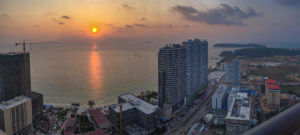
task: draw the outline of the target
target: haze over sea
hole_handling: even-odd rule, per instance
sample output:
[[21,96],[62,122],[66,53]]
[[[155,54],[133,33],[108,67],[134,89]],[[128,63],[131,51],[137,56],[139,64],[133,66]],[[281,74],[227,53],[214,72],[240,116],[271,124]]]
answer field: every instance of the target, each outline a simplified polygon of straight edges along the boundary
[[[94,100],[97,105],[104,105],[116,103],[118,95],[129,93],[138,94],[143,91],[148,90],[157,91],[157,54],[160,47],[134,48],[106,48],[99,44],[92,44],[88,45],[38,45],[28,47],[31,55],[31,72],[32,90],[44,94],[44,103],[58,105],[68,105],[75,102],[79,103],[83,106],[87,106],[88,100]],[[217,48],[209,47],[209,58],[214,58],[218,57],[219,53],[226,49],[222,48]],[[0,46],[1,52],[16,51],[21,51],[21,48],[13,46]],[[217,60],[215,59],[209,59],[209,65],[211,66],[215,64]],[[233,50],[228,48],[225,50]]]

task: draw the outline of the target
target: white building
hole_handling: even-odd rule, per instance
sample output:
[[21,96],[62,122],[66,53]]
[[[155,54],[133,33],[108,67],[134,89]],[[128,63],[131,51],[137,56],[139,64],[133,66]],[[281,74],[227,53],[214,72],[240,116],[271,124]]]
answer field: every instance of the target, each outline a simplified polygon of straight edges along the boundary
[[227,107],[229,108],[233,100],[233,98],[235,98],[236,97],[238,92],[239,92],[240,87],[238,86],[239,87],[235,87],[231,88],[231,89],[227,98]]
[[243,94],[245,93],[241,93],[236,95],[238,96],[234,98],[230,106],[225,119],[226,123],[226,134],[229,135],[239,135],[243,133],[248,130],[250,125],[251,111],[251,102],[250,98],[244,97],[248,95]]
[[28,135],[32,134],[32,108],[31,99],[25,96],[20,96],[15,98],[1,103],[0,106],[0,130],[2,130],[8,135]]
[[225,96],[227,88],[227,85],[220,85],[214,94],[213,93],[212,100],[212,108],[215,109],[222,109],[222,106],[225,100]]

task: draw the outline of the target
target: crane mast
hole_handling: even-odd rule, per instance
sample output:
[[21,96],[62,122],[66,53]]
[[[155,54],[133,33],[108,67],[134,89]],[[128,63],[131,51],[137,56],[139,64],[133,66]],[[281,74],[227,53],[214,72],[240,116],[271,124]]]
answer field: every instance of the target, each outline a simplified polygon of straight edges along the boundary
[[29,89],[28,80],[27,73],[28,75],[27,70],[26,66],[27,67],[26,52],[26,45],[35,44],[55,44],[59,42],[44,42],[30,43],[25,41],[27,40],[23,40],[23,42],[21,43],[15,43],[16,46],[21,45],[23,45],[23,49],[24,61],[24,73],[25,89],[25,95],[28,96],[29,96]]

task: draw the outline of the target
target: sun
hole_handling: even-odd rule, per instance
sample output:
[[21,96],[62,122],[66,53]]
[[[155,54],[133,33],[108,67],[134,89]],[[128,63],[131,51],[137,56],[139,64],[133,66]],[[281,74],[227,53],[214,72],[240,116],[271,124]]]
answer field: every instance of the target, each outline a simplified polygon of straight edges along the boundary
[[91,31],[92,33],[96,33],[100,30],[96,27],[92,27]]

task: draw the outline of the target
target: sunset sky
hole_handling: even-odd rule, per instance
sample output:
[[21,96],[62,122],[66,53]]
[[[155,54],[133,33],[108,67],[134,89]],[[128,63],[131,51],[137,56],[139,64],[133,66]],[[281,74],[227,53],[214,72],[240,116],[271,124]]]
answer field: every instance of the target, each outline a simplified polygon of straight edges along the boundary
[[[78,44],[94,42],[101,43],[130,44],[140,45],[147,44],[152,44],[159,45],[171,42],[176,43],[186,39],[196,37],[206,39],[211,43],[225,42],[242,43],[261,43],[284,46],[288,44],[300,45],[300,0],[1,0],[0,5],[0,45],[6,45],[24,39],[32,41],[58,41],[66,43]],[[96,33],[91,32],[92,27],[96,27],[100,30]]]

